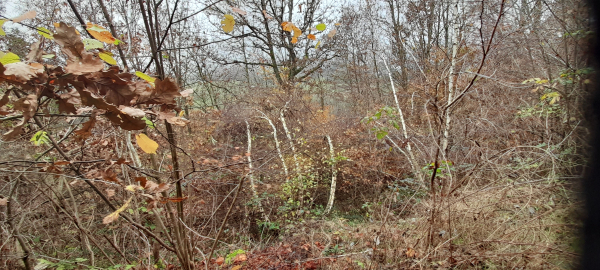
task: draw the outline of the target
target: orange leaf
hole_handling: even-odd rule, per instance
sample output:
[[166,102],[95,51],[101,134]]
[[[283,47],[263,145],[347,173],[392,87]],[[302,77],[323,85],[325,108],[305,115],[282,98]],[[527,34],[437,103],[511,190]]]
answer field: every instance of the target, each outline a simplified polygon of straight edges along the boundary
[[308,34],[310,35],[307,35],[307,38],[314,41],[315,39],[316,41],[316,36],[312,34]]
[[223,264],[225,260],[224,257],[220,257],[216,259],[215,262],[217,265],[221,265]]
[[116,40],[108,30],[101,26],[89,22],[85,25],[87,26],[87,30],[93,37],[99,41],[107,43],[114,44]]

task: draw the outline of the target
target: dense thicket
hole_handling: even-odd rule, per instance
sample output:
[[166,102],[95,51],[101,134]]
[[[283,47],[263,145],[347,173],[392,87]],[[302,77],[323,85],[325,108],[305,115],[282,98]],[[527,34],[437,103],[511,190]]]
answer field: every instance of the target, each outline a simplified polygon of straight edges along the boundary
[[458,0],[364,0],[348,2],[276,0],[210,1],[148,0],[16,1],[0,7],[0,74],[2,148],[0,154],[1,268],[145,269],[150,267],[172,269],[378,269],[423,268],[550,269],[575,267],[579,255],[577,179],[586,169],[586,120],[583,111],[592,83],[588,44],[593,35],[585,2],[573,0],[468,1]]

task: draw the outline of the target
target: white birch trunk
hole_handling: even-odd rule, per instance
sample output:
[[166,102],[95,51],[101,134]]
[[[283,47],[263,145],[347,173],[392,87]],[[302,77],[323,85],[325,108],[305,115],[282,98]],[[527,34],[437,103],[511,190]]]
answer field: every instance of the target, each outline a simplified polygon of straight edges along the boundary
[[453,26],[452,47],[451,66],[450,64],[448,83],[448,90],[447,105],[446,109],[444,113],[444,127],[441,146],[441,153],[445,156],[447,151],[448,143],[449,133],[451,122],[451,110],[449,107],[453,101],[454,96],[455,84],[457,75],[456,66],[456,58],[458,50],[459,32],[459,16],[458,12],[459,6],[459,0],[454,0],[452,4]]
[[422,176],[421,172],[416,162],[411,146],[408,135],[405,121],[402,110],[399,104],[395,87],[391,73],[391,72],[384,58],[384,63],[386,67],[390,81],[396,106],[399,114],[400,120],[402,127],[402,131],[404,139],[406,142],[406,148],[408,156],[407,156],[416,178],[418,179],[421,184],[424,184],[424,180]]
[[258,111],[264,116],[262,118],[268,121],[273,130],[273,135],[276,147],[277,152],[282,164],[286,178],[289,176],[289,172],[284,158],[282,154],[279,141],[277,135],[277,130],[270,118],[268,118],[266,114],[265,115],[262,111]]
[[259,199],[253,175],[253,167],[251,155],[252,147],[252,139],[250,130],[250,126],[248,122],[249,121],[245,121],[247,129],[247,135],[248,143],[247,150],[248,156],[247,154],[248,166],[250,170],[248,175],[249,181],[250,179],[250,184],[254,199],[257,203],[258,208],[261,213],[262,214],[265,221],[269,221],[268,216],[267,216],[265,211],[260,200]]
[[284,113],[287,107],[287,102],[284,107],[280,112],[280,120],[282,123],[285,132],[290,144],[291,149],[293,154],[293,158],[295,163],[295,169],[296,173],[300,173],[300,167],[298,162],[296,150],[293,141],[291,134],[288,128],[287,127],[284,116]]
[[332,174],[331,183],[330,194],[327,206],[325,212],[327,214],[330,212],[333,206],[334,200],[335,199],[336,183],[337,173],[335,165],[335,155],[332,141],[330,136],[326,134],[326,137],[328,141],[330,152],[331,166],[331,170]]

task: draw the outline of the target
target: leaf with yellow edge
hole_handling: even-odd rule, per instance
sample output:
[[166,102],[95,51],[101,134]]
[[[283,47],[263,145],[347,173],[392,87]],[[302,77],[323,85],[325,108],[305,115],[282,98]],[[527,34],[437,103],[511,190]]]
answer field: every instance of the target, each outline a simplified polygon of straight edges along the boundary
[[229,33],[233,31],[235,23],[234,17],[233,16],[229,14],[226,14],[224,15],[225,19],[221,21],[223,31],[227,33]]
[[0,35],[5,36],[6,34],[3,29],[2,30],[3,24],[8,20],[0,20]]
[[103,224],[107,224],[111,223],[115,221],[119,218],[119,214],[127,209],[133,197],[132,195],[125,203],[125,204],[115,211],[107,216],[103,219]]
[[37,29],[38,33],[46,38],[51,39],[53,39],[53,35],[51,31],[46,28],[42,27],[38,27]]
[[316,41],[316,36],[312,34],[308,34],[310,35],[307,35],[307,38],[314,41],[315,39]]
[[0,63],[3,65],[20,62],[20,60],[19,56],[11,52],[9,52],[0,57]]
[[146,153],[151,154],[155,154],[157,149],[159,145],[156,142],[149,138],[144,134],[140,134],[136,135],[136,140],[139,147]]
[[112,57],[112,53],[108,52],[100,52],[98,56],[104,61],[109,64],[114,66],[118,65],[117,64],[116,60]]
[[114,44],[116,40],[108,30],[101,26],[89,22],[85,25],[87,26],[87,31],[96,39],[103,42],[108,43]]

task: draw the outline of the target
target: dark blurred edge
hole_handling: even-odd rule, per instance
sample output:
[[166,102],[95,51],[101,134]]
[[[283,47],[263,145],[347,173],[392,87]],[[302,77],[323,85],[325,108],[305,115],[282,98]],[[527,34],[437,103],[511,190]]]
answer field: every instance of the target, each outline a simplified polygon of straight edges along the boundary
[[582,269],[600,269],[600,120],[600,80],[597,75],[600,75],[600,45],[598,36],[600,27],[600,8],[600,3],[595,0],[588,0],[591,10],[591,21],[595,37],[591,57],[591,61],[595,71],[594,90],[592,93],[591,104],[588,104],[589,111],[589,127],[591,131],[590,144],[592,148],[588,167],[584,179],[584,187],[583,191],[586,201],[586,215],[583,235],[584,251],[581,263]]

